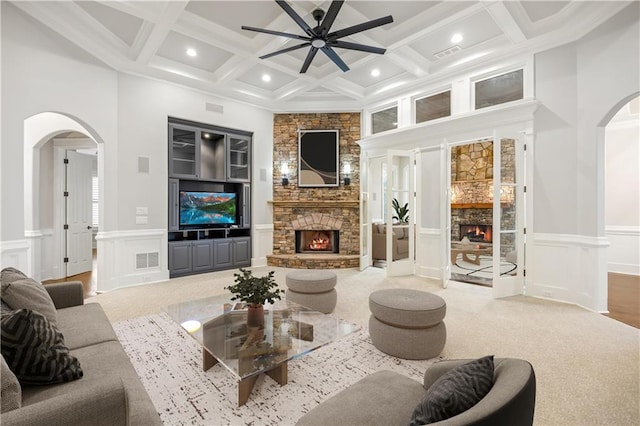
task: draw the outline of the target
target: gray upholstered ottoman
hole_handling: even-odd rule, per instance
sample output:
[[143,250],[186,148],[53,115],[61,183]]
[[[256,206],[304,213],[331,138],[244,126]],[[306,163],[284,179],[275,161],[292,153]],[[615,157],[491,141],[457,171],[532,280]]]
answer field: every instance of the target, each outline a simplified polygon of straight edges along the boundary
[[293,302],[310,308],[316,311],[324,313],[329,313],[333,311],[337,302],[337,294],[335,287],[337,280],[337,276],[333,271],[323,270],[297,270],[288,273],[286,276],[286,284],[288,288],[286,295],[287,299]]
[[374,346],[383,352],[403,359],[429,359],[438,356],[444,347],[446,339],[446,328],[443,321],[446,311],[446,303],[441,297],[428,292],[408,289],[387,289],[374,292],[369,296],[369,305],[371,313],[369,321],[369,332]]

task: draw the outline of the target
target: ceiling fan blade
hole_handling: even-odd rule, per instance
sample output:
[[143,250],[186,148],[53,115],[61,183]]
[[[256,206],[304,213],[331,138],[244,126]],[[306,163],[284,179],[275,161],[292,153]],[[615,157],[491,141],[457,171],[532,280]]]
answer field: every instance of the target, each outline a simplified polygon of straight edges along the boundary
[[280,0],[276,0],[276,3],[296,22],[305,32],[305,33],[311,37],[315,37],[316,35],[311,28],[295,11],[286,1]]
[[268,34],[285,37],[289,38],[305,40],[309,40],[309,37],[293,34],[270,30],[246,26],[245,26],[240,27],[244,30],[246,30],[263,33]]
[[344,1],[334,0],[331,4],[320,26],[320,30],[322,37],[326,37],[337,16],[338,13]]
[[306,73],[318,50],[318,48],[312,47],[309,51],[306,58],[300,71],[300,73]]
[[320,49],[343,71],[345,72],[349,70],[349,68],[342,60],[332,48],[326,45]]
[[361,51],[370,53],[383,54],[386,52],[386,49],[377,47],[348,42],[344,41],[337,40],[329,43],[331,47],[353,50]]
[[334,40],[340,38],[360,32],[364,31],[383,25],[393,22],[393,17],[391,15],[376,19],[363,23],[342,29],[332,33],[328,34],[327,38],[330,40]]
[[269,58],[274,56],[292,51],[306,47],[311,45],[312,44],[308,42],[298,45],[279,50],[259,57],[260,59],[264,59]]

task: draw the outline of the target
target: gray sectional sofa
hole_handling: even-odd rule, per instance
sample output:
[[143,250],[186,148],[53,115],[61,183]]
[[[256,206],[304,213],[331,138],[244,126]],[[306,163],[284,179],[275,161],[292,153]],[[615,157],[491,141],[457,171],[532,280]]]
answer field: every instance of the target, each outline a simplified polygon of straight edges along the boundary
[[[21,385],[21,407],[6,411],[4,406],[1,418],[2,425],[161,425],[160,417],[138,377],[101,306],[94,303],[84,304],[82,284],[77,282],[44,285],[54,303],[57,315],[57,327],[63,334],[65,343],[71,354],[79,360],[83,373],[82,378],[64,383],[48,385]],[[3,406],[5,394],[5,377],[3,377]]]

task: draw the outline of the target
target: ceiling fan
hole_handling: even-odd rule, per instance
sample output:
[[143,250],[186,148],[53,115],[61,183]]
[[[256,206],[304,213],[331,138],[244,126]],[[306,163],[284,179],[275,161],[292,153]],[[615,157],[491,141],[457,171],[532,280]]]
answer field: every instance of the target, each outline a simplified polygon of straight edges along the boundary
[[332,1],[326,14],[322,9],[316,9],[311,13],[317,24],[314,28],[310,27],[293,9],[286,1],[276,0],[277,4],[300,26],[306,35],[300,35],[246,26],[241,26],[242,29],[306,41],[301,44],[283,49],[261,56],[260,60],[306,47],[311,47],[299,73],[305,73],[308,69],[319,49],[340,68],[345,72],[350,69],[338,55],[333,48],[338,48],[380,54],[384,54],[387,49],[339,40],[344,37],[393,22],[393,18],[391,15],[366,22],[333,32],[329,32],[344,1]]

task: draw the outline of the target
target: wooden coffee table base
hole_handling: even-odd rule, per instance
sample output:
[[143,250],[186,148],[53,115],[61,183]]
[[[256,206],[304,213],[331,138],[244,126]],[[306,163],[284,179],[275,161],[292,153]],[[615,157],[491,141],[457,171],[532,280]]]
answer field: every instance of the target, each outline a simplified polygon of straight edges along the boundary
[[[480,255],[484,253],[485,249],[451,249],[451,261],[452,265],[456,264],[458,254],[462,254],[464,262],[465,261],[476,265],[480,265]],[[474,258],[469,257],[472,254]]]
[[[238,406],[244,405],[248,400],[252,390],[258,378],[259,374],[255,374],[244,379],[241,379],[238,383]],[[283,362],[283,363],[271,369],[263,372],[266,374],[282,386],[287,384],[288,380],[288,373],[287,362]],[[203,348],[203,370],[206,371],[218,363],[217,359],[210,354],[207,350]]]

